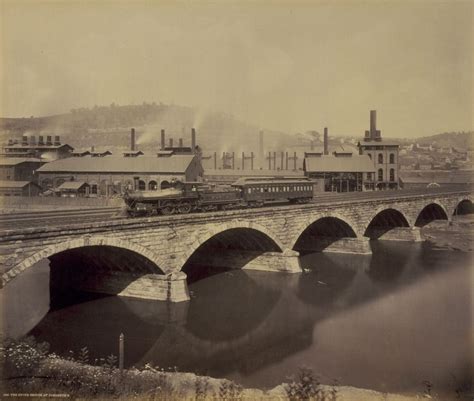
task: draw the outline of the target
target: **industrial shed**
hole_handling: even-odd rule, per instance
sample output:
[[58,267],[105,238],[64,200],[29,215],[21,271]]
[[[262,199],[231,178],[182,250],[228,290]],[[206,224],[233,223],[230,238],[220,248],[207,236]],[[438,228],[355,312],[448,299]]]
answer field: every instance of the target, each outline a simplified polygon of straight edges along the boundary
[[166,157],[148,156],[140,155],[136,157],[111,156],[103,157],[75,157],[54,161],[38,169],[39,179],[40,184],[43,188],[56,189],[65,182],[76,181],[87,183],[90,187],[89,196],[110,196],[119,195],[130,189],[147,190],[155,190],[168,188],[173,181],[198,181],[202,179],[203,171],[197,155],[173,155]]
[[41,190],[39,186],[33,182],[27,181],[0,181],[0,196],[24,196],[29,197],[34,196],[38,196]]
[[320,182],[321,190],[332,192],[346,192],[368,190],[374,189],[375,170],[373,163],[368,155],[339,154],[335,153],[331,155],[323,155],[304,158],[304,167],[305,175]]
[[68,181],[70,182],[65,182],[59,186],[56,190],[57,195],[63,197],[79,197],[88,196],[90,191],[90,185],[82,181]]

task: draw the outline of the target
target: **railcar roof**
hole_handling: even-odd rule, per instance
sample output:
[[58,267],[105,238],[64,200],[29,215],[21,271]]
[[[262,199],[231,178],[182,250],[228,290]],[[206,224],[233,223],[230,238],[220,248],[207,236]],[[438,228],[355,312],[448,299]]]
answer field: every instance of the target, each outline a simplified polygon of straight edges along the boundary
[[285,180],[281,179],[277,180],[244,180],[240,179],[233,183],[232,182],[232,186],[253,185],[264,185],[287,184],[308,184],[312,183],[312,181],[308,179],[289,179]]

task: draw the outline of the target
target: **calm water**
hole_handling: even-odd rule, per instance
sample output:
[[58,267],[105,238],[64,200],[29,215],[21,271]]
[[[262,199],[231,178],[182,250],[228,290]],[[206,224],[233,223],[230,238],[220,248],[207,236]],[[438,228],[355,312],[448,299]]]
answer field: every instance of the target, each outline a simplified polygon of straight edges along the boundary
[[249,387],[269,388],[282,382],[301,366],[311,366],[326,384],[337,380],[341,384],[387,391],[404,392],[423,391],[422,381],[429,380],[437,391],[450,391],[471,381],[472,357],[472,280],[471,253],[435,250],[427,243],[420,244],[380,242],[374,244],[374,254],[370,256],[312,254],[301,258],[307,273],[293,275],[237,270],[219,274],[197,281],[190,285],[192,300],[188,303],[169,305],[163,303],[112,297],[83,296],[79,303],[49,309],[49,268],[46,262],[8,285],[2,294],[7,305],[4,326],[10,335],[19,336],[28,333],[51,344],[51,350],[61,354],[87,346],[93,358],[117,354],[119,333],[125,333],[125,357],[127,366],[139,366],[149,362],[164,367],[176,367],[181,371],[191,371],[216,377],[226,377]]

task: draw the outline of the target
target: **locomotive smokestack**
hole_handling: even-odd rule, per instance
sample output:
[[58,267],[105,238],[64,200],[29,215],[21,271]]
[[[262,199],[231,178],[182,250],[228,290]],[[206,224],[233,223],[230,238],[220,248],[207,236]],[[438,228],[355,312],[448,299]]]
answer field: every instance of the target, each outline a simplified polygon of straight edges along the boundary
[[324,155],[328,155],[329,154],[328,147],[328,129],[326,126],[324,129]]
[[191,131],[191,149],[193,153],[194,153],[196,146],[196,132],[195,128],[192,128]]
[[164,150],[165,146],[165,130],[163,129],[161,129],[161,150]]
[[130,149],[131,151],[135,151],[135,142],[136,144],[135,129],[133,128],[131,128],[131,142]]
[[375,139],[376,133],[376,110],[371,110],[370,113],[370,129],[371,139]]

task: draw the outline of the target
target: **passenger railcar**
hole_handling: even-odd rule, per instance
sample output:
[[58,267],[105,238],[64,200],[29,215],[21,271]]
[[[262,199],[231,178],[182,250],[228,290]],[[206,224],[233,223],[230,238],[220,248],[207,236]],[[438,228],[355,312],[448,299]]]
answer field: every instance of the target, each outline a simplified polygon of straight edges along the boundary
[[194,211],[204,211],[221,210],[250,207],[260,207],[266,204],[276,202],[305,203],[311,200],[313,196],[313,184],[308,178],[241,178],[230,186],[213,187],[199,182],[177,182],[173,188],[159,191],[136,191],[125,194],[124,199],[127,206],[127,212],[131,216],[162,214],[167,215],[175,213],[184,214]]

